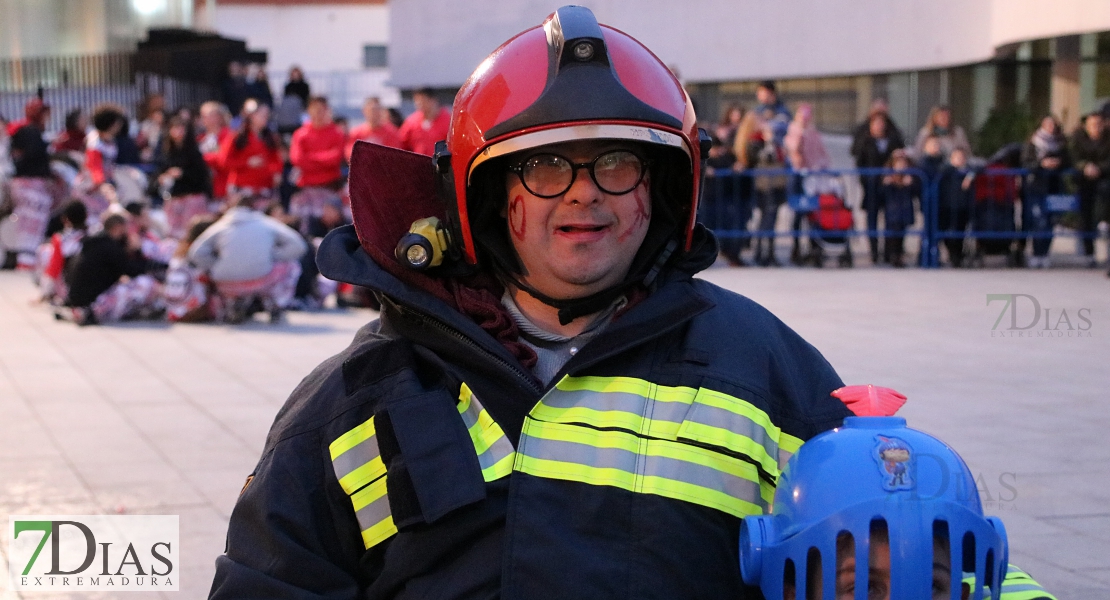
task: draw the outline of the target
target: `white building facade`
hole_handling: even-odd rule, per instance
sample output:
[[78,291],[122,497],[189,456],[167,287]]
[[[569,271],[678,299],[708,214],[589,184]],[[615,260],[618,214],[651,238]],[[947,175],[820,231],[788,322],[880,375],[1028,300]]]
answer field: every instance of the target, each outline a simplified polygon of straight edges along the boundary
[[[581,0],[600,20],[636,37],[680,73],[705,120],[714,120],[728,102],[752,103],[757,80],[776,79],[786,100],[814,102],[819,125],[827,131],[846,131],[865,115],[872,97],[888,98],[895,120],[911,132],[921,125],[931,105],[950,104],[955,118],[971,131],[980,126],[995,106],[1020,105],[1033,115],[1056,113],[1069,127],[1110,95],[1110,3],[1104,0],[782,0],[772,3],[748,0]],[[459,86],[474,67],[500,43],[521,30],[538,25],[559,3],[534,0],[474,0],[447,3],[434,0],[393,0],[390,6],[392,41],[390,50],[394,84],[406,89],[430,85],[448,91]]]

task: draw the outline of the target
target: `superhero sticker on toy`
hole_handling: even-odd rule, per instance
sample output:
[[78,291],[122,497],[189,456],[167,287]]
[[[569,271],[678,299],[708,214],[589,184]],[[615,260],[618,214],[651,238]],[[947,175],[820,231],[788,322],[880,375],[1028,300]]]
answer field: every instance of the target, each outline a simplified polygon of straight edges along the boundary
[[880,471],[883,479],[883,487],[888,491],[913,490],[914,484],[910,467],[914,452],[904,440],[894,437],[878,436],[874,455],[879,464]]

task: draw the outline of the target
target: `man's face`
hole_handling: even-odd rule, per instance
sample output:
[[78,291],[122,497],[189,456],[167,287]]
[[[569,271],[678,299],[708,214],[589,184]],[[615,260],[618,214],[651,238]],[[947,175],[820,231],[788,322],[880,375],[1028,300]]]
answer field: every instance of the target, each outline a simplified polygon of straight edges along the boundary
[[[602,191],[585,168],[576,169],[573,183],[564,193],[552,198],[539,197],[530,192],[516,173],[506,173],[508,204],[505,210],[509,236],[524,268],[522,281],[552,298],[565,299],[584,297],[620,283],[626,276],[648,230],[652,211],[649,179],[647,175],[629,192],[617,195]],[[576,163],[589,163],[600,155],[617,150],[629,151],[643,156],[634,144],[598,140],[555,144],[532,150],[520,157],[525,160],[541,154],[556,154]]]

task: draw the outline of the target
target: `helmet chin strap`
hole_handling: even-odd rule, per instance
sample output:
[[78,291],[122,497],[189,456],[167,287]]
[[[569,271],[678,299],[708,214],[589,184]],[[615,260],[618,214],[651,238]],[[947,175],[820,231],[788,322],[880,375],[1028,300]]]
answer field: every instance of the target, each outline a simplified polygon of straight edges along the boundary
[[600,312],[604,310],[630,289],[640,284],[650,287],[678,245],[677,240],[671,239],[659,254],[643,278],[631,273],[623,282],[582,298],[562,299],[553,298],[524,283],[515,274],[506,271],[502,274],[514,286],[547,305],[557,309],[560,325],[566,325],[580,317]]

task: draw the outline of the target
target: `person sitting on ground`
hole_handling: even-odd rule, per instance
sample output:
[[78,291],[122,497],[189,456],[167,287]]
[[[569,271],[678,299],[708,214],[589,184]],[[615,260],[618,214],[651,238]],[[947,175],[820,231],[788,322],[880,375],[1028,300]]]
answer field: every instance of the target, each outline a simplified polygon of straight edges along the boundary
[[36,97],[27,102],[25,109],[26,118],[23,125],[16,129],[10,140],[10,152],[14,165],[13,177],[8,184],[3,204],[11,205],[0,209],[0,213],[4,218],[0,219],[0,260],[2,268],[8,269],[33,270],[35,260],[35,252],[44,239],[51,213],[55,207],[53,174],[51,170],[48,145],[43,136],[51,107]]
[[169,236],[179,240],[185,235],[187,225],[197,216],[208,213],[208,202],[212,192],[211,174],[197,143],[191,124],[175,115],[168,120],[166,133],[162,138],[162,148],[159,154],[159,161],[154,182],[158,194],[164,199],[163,208],[169,228]]
[[121,108],[112,104],[102,104],[94,110],[92,121],[94,129],[87,137],[83,175],[85,179],[85,192],[82,197],[92,217],[96,220],[112,204],[118,202],[118,196],[113,181],[115,167],[119,151],[116,137],[126,137],[127,120]]
[[366,122],[354,127],[349,134],[344,153],[345,159],[349,163],[353,147],[356,141],[360,140],[391,147],[401,147],[398,131],[389,120],[387,110],[382,107],[379,97],[369,97],[364,102],[362,110]]
[[333,121],[327,98],[320,96],[310,98],[308,107],[309,121],[293,134],[289,152],[290,163],[299,171],[299,176],[295,182],[300,189],[290,198],[289,214],[301,222],[302,232],[310,219],[317,218],[322,214],[323,206],[333,198],[338,198],[338,190],[342,185],[342,176],[343,153],[346,142],[346,135]]
[[199,215],[191,221],[184,236],[178,244],[173,256],[170,260],[163,287],[163,299],[166,309],[166,317],[171,322],[202,322],[214,320],[220,312],[218,297],[209,293],[210,282],[205,274],[190,263],[188,259],[188,251],[192,243],[215,222],[215,218],[209,215]]
[[159,277],[164,271],[177,246],[176,240],[172,238],[167,238],[156,222],[151,219],[149,207],[145,202],[129,202],[123,207],[129,216],[129,233],[133,233],[138,237],[142,254],[149,262],[149,270]]
[[230,127],[231,115],[226,106],[217,101],[208,101],[200,106],[200,119],[202,130],[197,136],[198,147],[211,172],[212,196],[214,201],[221,202],[225,199],[227,192],[227,173],[221,162],[220,153],[221,146],[229,137],[233,137],[235,133]]
[[157,281],[147,273],[148,261],[141,253],[141,242],[137,234],[129,231],[128,213],[111,211],[103,216],[101,233],[85,238],[81,249],[69,267],[66,276],[68,291],[67,304],[71,309],[72,320],[79,325],[114,322],[129,318],[154,315],[159,305],[160,287]]
[[52,142],[50,148],[52,153],[71,155],[75,154],[82,155],[86,148],[86,140],[89,121],[85,112],[80,107],[66,113],[64,129]]
[[284,163],[281,154],[281,142],[276,133],[269,129],[270,108],[251,99],[243,104],[242,119],[238,132],[233,136],[229,136],[221,143],[219,163],[227,175],[228,203],[237,203],[240,198],[252,199],[254,208],[264,208],[274,196],[274,190],[280,179]]
[[72,200],[63,207],[61,214],[62,230],[52,235],[50,241],[42,246],[38,254],[38,263],[42,269],[39,279],[40,296],[43,301],[53,304],[62,304],[68,295],[64,275],[73,257],[79,253],[88,227],[88,213],[85,204],[78,200]]
[[251,208],[251,198],[243,198],[193,242],[188,251],[188,259],[198,268],[207,272],[224,302],[227,322],[238,323],[247,319],[257,300],[269,314],[272,322],[280,322],[284,311],[293,297],[301,269],[298,260],[306,250],[306,245],[300,234],[284,224]]
[[413,96],[413,101],[417,109],[405,119],[398,133],[403,149],[421,154],[432,155],[436,142],[446,139],[450,122],[450,113],[440,105],[431,89],[424,88],[414,91]]
[[1002,520],[984,515],[974,476],[961,457],[938,438],[908,427],[901,416],[846,417],[843,426],[809,440],[790,458],[779,480],[771,515],[745,517],[740,529],[740,560],[742,577],[747,585],[757,585],[768,600],[934,599],[982,597],[998,600],[1055,600],[1034,579],[1007,561],[1010,549]]

